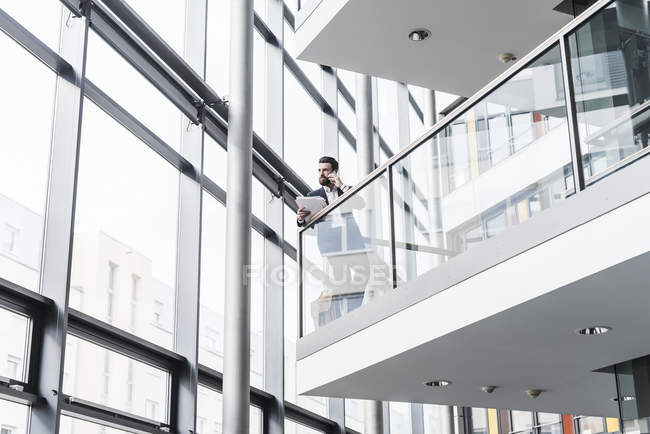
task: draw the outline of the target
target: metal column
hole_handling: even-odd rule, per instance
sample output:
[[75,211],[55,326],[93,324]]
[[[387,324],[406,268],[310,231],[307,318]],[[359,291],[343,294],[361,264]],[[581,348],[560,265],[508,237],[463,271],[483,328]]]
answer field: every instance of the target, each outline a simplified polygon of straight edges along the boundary
[[223,384],[223,407],[224,433],[245,433],[249,432],[250,376],[250,279],[249,272],[251,252],[252,138],[253,70],[253,0],[231,1],[230,29],[230,90],[229,123],[227,147],[228,161],[227,188],[226,254],[224,375]]
[[[264,434],[284,434],[284,385],[285,381],[284,354],[284,282],[279,277],[284,266],[284,255],[281,242],[284,238],[284,201],[282,197],[275,197],[269,191],[265,191],[265,211],[264,222],[278,235],[273,239],[265,236],[264,245],[264,330],[265,390],[274,396],[272,402],[265,408]],[[283,119],[284,69],[282,43],[283,39],[283,2],[274,0],[266,0],[266,24],[279,40],[277,45],[265,42],[266,48],[266,75],[267,79],[266,94],[265,121],[266,139],[269,147],[279,155],[283,156]]]
[[45,398],[45,403],[32,409],[30,432],[34,434],[58,433],[60,409],[62,404],[62,385],[67,324],[67,309],[75,201],[75,195],[83,102],[83,89],[88,29],[88,20],[83,17],[75,17],[66,9],[62,7],[60,53],[74,68],[74,78],[72,82],[61,76],[57,80],[56,96],[45,226],[40,288],[43,295],[54,300],[55,306],[44,318],[43,341],[38,376],[38,393]]
[[[192,173],[181,173],[179,183],[178,250],[176,297],[175,346],[176,352],[184,357],[186,361],[178,372],[175,382],[177,387],[178,398],[172,408],[172,425],[175,432],[184,433],[195,431],[197,405],[199,310],[200,297],[199,290],[202,194],[201,185]],[[189,65],[204,78],[205,63],[206,2],[187,2],[185,21],[185,37],[184,58]],[[203,128],[182,115],[181,138],[181,153],[197,170],[201,170],[203,150]]]

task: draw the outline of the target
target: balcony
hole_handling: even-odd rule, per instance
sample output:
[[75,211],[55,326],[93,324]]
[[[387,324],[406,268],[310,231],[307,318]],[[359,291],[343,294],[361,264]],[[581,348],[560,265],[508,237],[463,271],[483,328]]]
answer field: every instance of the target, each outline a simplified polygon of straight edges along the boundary
[[[650,215],[650,159],[643,158],[648,152],[650,81],[648,66],[650,23],[647,4],[642,1],[599,1],[376,170],[345,195],[312,218],[300,231],[301,307],[301,337],[298,347],[299,392],[316,395],[451,404],[616,416],[616,403],[601,397],[616,390],[613,377],[594,371],[650,352],[650,341],[630,337],[637,327],[650,327],[650,323],[636,306],[650,301],[640,282],[647,281],[650,238],[645,227]],[[607,340],[585,342],[572,331],[600,320],[617,325]],[[455,388],[444,391],[425,390],[421,383],[434,378],[452,379]],[[521,402],[526,387],[550,392],[533,401]],[[480,386],[498,384],[501,392],[487,399]]]

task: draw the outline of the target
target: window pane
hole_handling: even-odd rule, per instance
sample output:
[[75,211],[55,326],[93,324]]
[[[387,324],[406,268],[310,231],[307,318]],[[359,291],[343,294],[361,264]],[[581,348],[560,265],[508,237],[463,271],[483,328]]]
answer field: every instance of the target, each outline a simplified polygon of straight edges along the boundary
[[511,410],[512,428],[513,431],[521,431],[526,430],[532,427],[533,425],[532,413],[527,411],[521,411],[513,410],[512,412]]
[[618,0],[592,17],[569,38],[572,59],[573,79],[576,97],[579,132],[583,156],[583,165],[587,167],[586,176],[596,175],[620,161],[646,148],[650,131],[648,120],[648,112],[650,92],[650,74],[647,63],[650,47],[647,42],[650,32],[647,2]]
[[89,434],[129,434],[133,431],[126,431],[110,427],[87,421],[71,417],[63,414],[60,421],[60,434],[74,434],[78,433]]
[[355,96],[356,82],[355,74],[354,72],[338,68],[337,70],[337,74],[339,78],[343,83],[347,89],[352,95],[353,97]]
[[266,140],[266,131],[265,127],[266,115],[265,117],[266,109],[265,105],[266,97],[266,42],[256,29],[254,33],[253,85],[253,129],[262,139]]
[[340,92],[338,92],[338,115],[341,120],[356,139],[356,115],[354,110]]
[[378,128],[380,136],[383,138],[393,152],[399,151],[399,128],[398,111],[397,88],[397,83],[393,81],[377,78],[378,120]]
[[96,85],[136,118],[150,129],[167,144],[175,149],[179,149],[182,117],[178,109],[143,76],[94,32],[89,32],[88,41],[87,68],[87,77]]
[[471,408],[472,426],[472,430],[473,434],[488,434],[488,427],[487,410],[484,408]]
[[[217,391],[199,384],[197,399],[197,409],[196,430],[197,434],[223,434],[223,401],[222,394]],[[262,434],[262,411],[254,406],[250,406],[250,434]]]
[[204,134],[204,150],[203,173],[224,190],[226,190],[227,184],[227,153],[224,147],[223,147],[207,134]]
[[319,90],[321,89],[322,77],[322,71],[320,67],[317,63],[310,62],[297,59],[297,51],[295,45],[295,35],[287,21],[284,21],[284,47],[296,62],[299,67],[303,71],[314,86]]
[[29,418],[29,407],[25,405],[20,404],[0,399],[0,428],[3,434],[5,431],[10,434],[28,434]]
[[25,373],[26,369],[27,353],[27,346],[30,339],[30,318],[10,310],[0,307],[0,342],[3,342],[0,346],[0,376],[24,382],[27,380]]
[[441,411],[448,411],[447,407],[444,406],[423,404],[424,434],[438,434],[445,431],[442,425]]
[[581,434],[597,434],[605,432],[605,426],[603,422],[603,418],[599,417],[582,417],[578,419]]
[[[6,62],[0,73],[0,94],[2,98],[0,109],[0,158],[2,165],[0,172],[0,277],[34,291],[38,291],[43,226],[48,178],[53,106],[57,76],[4,34],[0,34],[0,49]],[[21,2],[9,2],[13,6],[33,10],[33,5]],[[43,17],[49,13],[47,7],[43,12]],[[30,13],[32,17],[40,14]]]
[[285,203],[284,208],[284,237],[285,241],[291,244],[294,248],[298,249],[297,239],[298,237],[297,232],[298,228],[296,223],[297,219],[296,213],[288,206]]
[[230,0],[209,0],[207,10],[207,29],[206,52],[206,81],[217,93],[221,98],[229,93],[229,53],[230,31]]
[[199,346],[199,363],[221,372],[223,371],[224,327],[224,306],[225,258],[225,234],[226,212],[225,207],[210,195],[204,192],[203,198],[200,284]]
[[285,419],[285,425],[284,434],[323,434],[322,432],[298,423],[292,421],[288,419]]
[[[176,169],[146,146],[93,104],[86,100],[84,107],[76,207],[71,284],[82,296],[71,299],[69,306],[170,349],[174,341],[177,211],[179,173]],[[76,307],[75,301],[83,303]]]
[[424,133],[425,129],[424,123],[420,118],[418,114],[411,104],[409,106],[409,125],[410,123],[409,133],[410,141],[413,142]]
[[168,423],[168,392],[170,384],[170,376],[168,372],[69,334],[67,340],[64,372],[69,375],[70,381],[64,383],[64,393],[74,397],[100,404],[163,423]]
[[359,182],[357,159],[357,152],[342,134],[339,131],[339,162],[340,164],[339,175],[345,184],[353,186]]
[[[224,319],[225,247],[226,209],[210,195],[204,192],[202,224],[200,298],[199,363],[221,372],[223,371],[224,337]],[[264,327],[264,297],[262,284],[263,270],[263,236],[251,229],[252,257],[250,273],[251,281],[251,385],[264,389],[264,359],[263,355]]]
[[322,155],[322,112],[285,65],[284,72],[284,158],[288,165],[293,168],[307,183],[317,181],[317,161]]
[[390,412],[390,432],[393,434],[407,434],[412,432],[411,419],[411,411],[410,404],[398,402],[390,402],[389,406]]
[[364,410],[365,401],[363,400],[345,399],[345,423],[346,427],[350,428],[363,434],[365,433],[364,421],[365,415],[365,408]]
[[185,6],[186,8],[186,0],[168,0],[163,3],[149,0],[127,0],[130,7],[160,36],[181,56],[184,54]]
[[[45,0],[34,0],[30,1],[2,1],[2,9],[23,26],[51,48],[55,51],[58,51],[60,26],[61,20],[61,3],[57,1]],[[27,77],[23,77],[23,81],[27,81]],[[1,52],[5,53],[3,46]],[[26,90],[21,86],[22,91]],[[38,13],[33,12],[38,9]],[[3,70],[3,74],[7,71]]]
[[286,254],[284,258],[285,263],[284,288],[284,326],[285,338],[284,336],[285,384],[284,388],[285,394],[285,400],[289,401],[320,415],[327,416],[328,410],[328,400],[325,398],[302,395],[298,395],[297,391],[296,342],[297,342],[299,321],[298,314],[299,299],[298,294],[298,274],[297,263]]

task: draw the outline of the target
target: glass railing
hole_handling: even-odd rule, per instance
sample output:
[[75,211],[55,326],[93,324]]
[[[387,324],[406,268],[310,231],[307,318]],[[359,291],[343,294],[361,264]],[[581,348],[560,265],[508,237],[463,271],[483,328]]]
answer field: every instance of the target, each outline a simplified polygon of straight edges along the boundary
[[567,198],[646,153],[650,131],[650,15],[648,2],[640,0],[601,0],[430,129],[426,134],[382,165],[349,192],[312,218],[300,232],[302,335],[307,334],[402,286],[441,264]]

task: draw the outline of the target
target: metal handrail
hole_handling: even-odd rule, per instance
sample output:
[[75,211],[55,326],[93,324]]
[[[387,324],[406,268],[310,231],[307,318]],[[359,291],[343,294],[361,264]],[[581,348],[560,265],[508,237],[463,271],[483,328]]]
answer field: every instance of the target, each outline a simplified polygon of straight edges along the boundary
[[312,217],[309,222],[299,229],[299,234],[312,227],[322,218],[327,215],[378,177],[421,145],[431,139],[482,99],[497,89],[522,70],[555,44],[560,42],[594,15],[617,0],[599,0],[580,15],[572,20],[498,76],[435,124],[409,145],[390,158],[365,177],[336,201],[321,210]]

